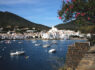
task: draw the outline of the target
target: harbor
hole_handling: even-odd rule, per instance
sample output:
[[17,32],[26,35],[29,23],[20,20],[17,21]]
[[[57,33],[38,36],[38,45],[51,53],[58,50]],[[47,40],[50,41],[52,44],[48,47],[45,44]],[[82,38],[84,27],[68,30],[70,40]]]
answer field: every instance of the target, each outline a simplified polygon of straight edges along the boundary
[[95,0],[0,0],[0,70],[95,70],[95,7]]
[[[65,62],[66,56],[68,50],[68,46],[74,44],[76,42],[85,42],[85,40],[1,40],[0,43],[0,68],[2,68],[4,70],[7,68],[11,70],[23,70],[21,69],[26,70],[26,69],[30,70],[32,69],[35,70],[57,70],[62,66],[63,66]],[[8,65],[5,64],[8,63]]]

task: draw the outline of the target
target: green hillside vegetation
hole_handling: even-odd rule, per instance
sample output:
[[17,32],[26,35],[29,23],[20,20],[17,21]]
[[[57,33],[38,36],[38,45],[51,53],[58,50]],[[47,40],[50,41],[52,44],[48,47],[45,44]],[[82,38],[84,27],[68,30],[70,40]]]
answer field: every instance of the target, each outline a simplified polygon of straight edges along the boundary
[[77,20],[72,21],[64,24],[59,24],[54,27],[56,27],[61,30],[64,29],[78,31],[79,30],[83,33],[95,33],[95,23],[94,23],[90,21],[85,20],[87,19],[82,18],[81,21],[77,19]]
[[19,28],[20,29],[24,28],[33,29],[34,28],[39,31],[44,30],[48,30],[49,28],[49,27],[39,24],[37,24],[33,22],[31,22],[15,14],[8,12],[4,12],[0,11],[0,27],[3,27],[5,32],[7,29],[7,31],[9,30],[13,30],[15,28]]

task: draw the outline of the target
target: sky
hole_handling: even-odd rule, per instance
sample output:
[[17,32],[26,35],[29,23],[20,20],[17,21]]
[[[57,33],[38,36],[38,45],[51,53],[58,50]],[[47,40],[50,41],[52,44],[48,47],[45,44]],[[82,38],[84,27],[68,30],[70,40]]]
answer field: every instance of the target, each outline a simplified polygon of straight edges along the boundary
[[63,22],[59,19],[58,18],[58,13],[57,13],[59,9],[60,11],[62,4],[62,0],[0,0],[0,11],[7,11],[18,15],[30,21],[34,22],[38,24],[41,24],[51,27],[61,23]]

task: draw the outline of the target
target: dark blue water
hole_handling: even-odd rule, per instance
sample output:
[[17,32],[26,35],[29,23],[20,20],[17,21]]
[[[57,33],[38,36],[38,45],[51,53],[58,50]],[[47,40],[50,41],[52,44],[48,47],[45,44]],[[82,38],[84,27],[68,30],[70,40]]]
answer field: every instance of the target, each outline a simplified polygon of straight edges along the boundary
[[[11,40],[10,43],[5,43],[8,41],[4,40],[2,41],[0,41],[0,56],[2,56],[2,58],[0,58],[0,70],[57,70],[58,68],[59,67],[63,65],[64,65],[66,55],[68,47],[68,45],[70,45],[74,43],[74,42],[83,41],[85,40],[64,40],[66,41],[62,40],[56,40],[57,44],[52,44],[52,41],[54,40],[43,41],[45,40],[35,40],[37,41],[34,44],[34,40],[15,40],[17,41]],[[19,56],[10,56],[10,52],[15,51],[17,50],[23,50],[25,51],[25,55]],[[50,54],[52,53],[48,53],[48,51],[51,49],[56,49],[56,53]],[[44,45],[46,44],[50,44],[52,45],[48,48],[43,48],[43,44]],[[40,46],[35,46],[35,44],[36,43],[41,44]],[[20,42],[22,43],[19,43]]]

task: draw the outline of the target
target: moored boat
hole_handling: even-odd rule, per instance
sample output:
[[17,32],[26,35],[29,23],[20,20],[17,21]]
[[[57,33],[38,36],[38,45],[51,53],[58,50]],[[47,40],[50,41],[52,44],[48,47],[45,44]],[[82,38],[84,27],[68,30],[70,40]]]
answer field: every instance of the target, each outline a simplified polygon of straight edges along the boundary
[[13,56],[18,55],[22,55],[26,52],[22,51],[18,51],[14,52],[11,52],[10,55]]
[[35,46],[40,46],[42,44],[35,44]]
[[48,44],[42,46],[45,48],[50,47],[50,45]]
[[55,53],[57,51],[55,49],[51,49],[50,48],[49,53]]

